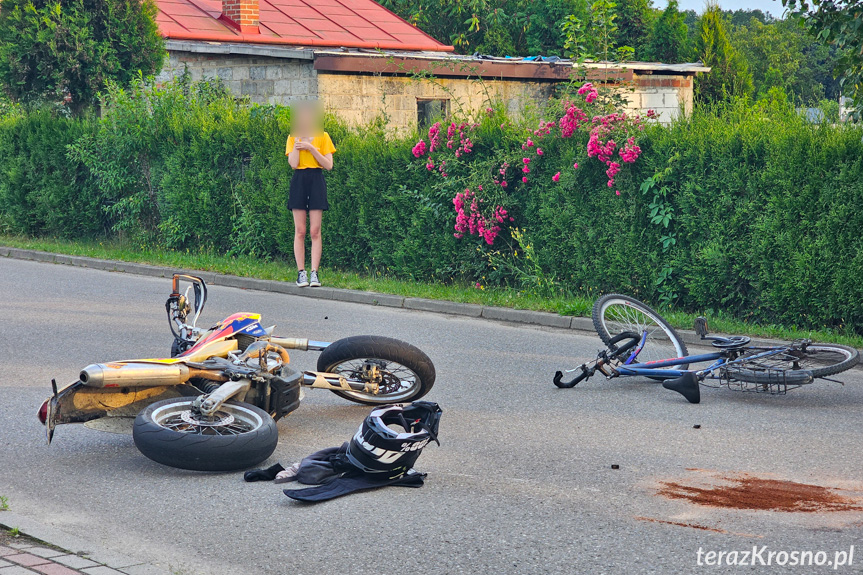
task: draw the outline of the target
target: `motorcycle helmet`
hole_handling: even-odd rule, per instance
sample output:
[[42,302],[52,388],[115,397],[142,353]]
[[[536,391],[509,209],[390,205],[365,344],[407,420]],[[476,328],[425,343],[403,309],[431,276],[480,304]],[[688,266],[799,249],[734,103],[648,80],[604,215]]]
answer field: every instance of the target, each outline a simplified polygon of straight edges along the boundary
[[437,437],[438,427],[442,409],[434,402],[418,401],[407,405],[389,405],[376,408],[366,417],[349,443],[346,454],[350,463],[360,470],[368,474],[385,474],[388,479],[400,477],[411,469],[419,456],[422,449],[432,440],[439,444]]

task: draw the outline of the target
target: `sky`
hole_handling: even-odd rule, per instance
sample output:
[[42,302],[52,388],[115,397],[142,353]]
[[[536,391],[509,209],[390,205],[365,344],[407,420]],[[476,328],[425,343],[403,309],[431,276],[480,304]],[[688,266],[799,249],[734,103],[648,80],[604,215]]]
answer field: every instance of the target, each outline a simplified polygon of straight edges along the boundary
[[[719,0],[718,4],[724,10],[753,9],[759,9],[772,15],[777,18],[782,16],[784,9],[779,0]],[[677,0],[681,10],[687,10],[692,9],[699,13],[702,12],[705,4],[704,0]],[[654,0],[653,5],[658,8],[665,8],[667,5],[667,0]]]

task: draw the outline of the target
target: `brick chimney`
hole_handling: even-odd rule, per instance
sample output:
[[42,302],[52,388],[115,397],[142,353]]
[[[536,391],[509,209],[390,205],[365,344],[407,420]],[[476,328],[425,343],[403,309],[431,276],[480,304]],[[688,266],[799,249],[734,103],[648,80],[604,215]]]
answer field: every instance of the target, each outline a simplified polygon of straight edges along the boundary
[[258,0],[222,0],[222,15],[219,17],[243,33],[259,34],[259,4]]

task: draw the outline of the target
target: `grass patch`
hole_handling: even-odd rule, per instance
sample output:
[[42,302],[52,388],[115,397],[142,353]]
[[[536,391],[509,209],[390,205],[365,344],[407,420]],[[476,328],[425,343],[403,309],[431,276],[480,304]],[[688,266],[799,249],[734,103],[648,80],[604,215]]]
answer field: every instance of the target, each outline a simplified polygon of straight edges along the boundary
[[[547,297],[503,287],[478,287],[461,284],[448,285],[399,279],[377,274],[361,274],[357,272],[324,268],[322,278],[327,287],[379,292],[403,296],[442,300],[483,305],[552,312],[564,315],[589,317],[595,296],[580,294],[563,294]],[[136,247],[117,241],[91,242],[80,241],[76,242],[52,239],[30,239],[0,235],[0,245],[71,255],[175,267],[179,269],[207,271],[246,277],[294,282],[298,271],[292,262],[228,256],[197,252],[156,250]],[[788,340],[806,338],[823,342],[839,343],[863,349],[863,337],[848,332],[831,329],[811,330],[779,325],[759,325],[743,321],[722,312],[713,312],[696,314],[673,309],[662,310],[665,318],[676,328],[691,329],[696,315],[706,315],[712,332]]]

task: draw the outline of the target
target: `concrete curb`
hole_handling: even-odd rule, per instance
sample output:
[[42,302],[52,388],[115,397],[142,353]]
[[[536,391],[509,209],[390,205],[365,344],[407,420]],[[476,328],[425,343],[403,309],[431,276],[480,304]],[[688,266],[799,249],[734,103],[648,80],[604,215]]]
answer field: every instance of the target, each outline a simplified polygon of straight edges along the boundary
[[130,575],[171,575],[171,571],[167,569],[129,557],[106,547],[99,543],[95,543],[48,525],[43,524],[27,516],[9,510],[0,512],[0,525],[8,529],[16,528],[23,534],[53,546],[103,565],[118,572]]
[[0,246],[0,257],[76,266],[107,271],[127,273],[152,277],[170,277],[174,273],[180,271],[200,276],[210,285],[223,286],[331,300],[478,318],[483,318],[510,323],[562,328],[586,329],[581,322],[573,326],[574,318],[553,313],[486,306],[440,300],[434,300],[363,291],[335,288],[300,288],[290,283],[191,270],[179,270],[174,268],[79,256],[73,256],[4,246]]
[[[210,285],[214,285],[355,303],[485,319],[517,325],[531,325],[574,330],[595,333],[591,318],[564,316],[554,313],[489,306],[400,296],[396,295],[337,288],[300,288],[289,282],[251,278],[194,270],[180,270],[168,267],[60,254],[4,246],[0,246],[0,257],[60,264],[155,277],[171,277],[173,273],[180,271],[200,276]],[[705,345],[692,330],[676,330],[688,346],[705,347]],[[752,338],[752,343],[756,345],[781,345],[784,341]]]

